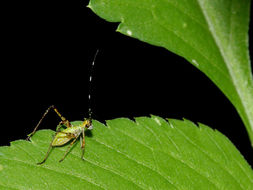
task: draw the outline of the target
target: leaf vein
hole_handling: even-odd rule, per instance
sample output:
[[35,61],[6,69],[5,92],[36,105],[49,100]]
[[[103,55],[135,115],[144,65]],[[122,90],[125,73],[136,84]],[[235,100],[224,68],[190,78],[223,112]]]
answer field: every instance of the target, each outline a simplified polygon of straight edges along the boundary
[[[243,85],[239,85],[241,84],[239,80],[238,82],[239,77],[235,74],[241,71],[237,71],[235,72],[235,68],[232,67],[232,64],[230,59],[226,56],[225,52],[222,47],[217,36],[218,35],[215,35],[214,27],[207,13],[203,7],[202,6],[201,1],[197,0],[196,1],[199,6],[199,8],[202,13],[203,14],[207,24],[208,24],[210,33],[212,38],[213,38],[216,46],[223,60],[223,61],[227,68],[229,75],[230,76],[232,85],[234,86],[235,92],[238,95],[240,104],[243,108],[243,109],[238,110],[239,114],[240,114],[243,121],[246,119],[246,122],[246,128],[249,132],[249,129],[247,124],[247,122],[249,123],[249,127],[251,127],[251,132],[253,129],[253,120],[250,120],[251,116],[249,115],[251,114],[250,112],[251,110],[247,108],[246,102],[244,100],[246,99],[243,93],[242,88]],[[230,102],[231,100],[234,105],[234,102],[231,98]],[[243,117],[244,114],[246,118]],[[250,134],[252,133],[248,132],[250,136]],[[241,112],[243,112],[244,113],[239,113]],[[238,106],[237,109],[239,109]]]
[[180,133],[181,133],[182,136],[185,137],[186,140],[193,145],[209,158],[211,160],[215,163],[219,165],[221,169],[230,175],[241,188],[243,189],[243,187],[241,187],[241,185],[233,175],[225,168],[223,168],[221,164],[213,159],[207,152],[195,144],[185,133],[178,128],[176,126],[176,130]]
[[13,187],[7,186],[0,184],[0,186],[6,188],[16,190],[20,190],[18,189]]
[[[68,176],[71,176],[76,178],[81,179],[90,183],[103,189],[106,189],[102,187],[91,180],[89,179],[88,181],[87,179],[80,176],[74,175],[63,171],[61,172],[49,167],[45,167],[45,164],[44,167],[39,167],[45,169],[45,170],[49,170],[60,174],[64,174]],[[3,159],[12,161],[21,163],[29,166],[35,167],[37,167],[33,165],[27,162],[26,162],[19,160],[13,159],[9,159],[5,157],[3,158],[1,159]]]
[[[202,171],[200,171],[196,168],[195,167],[190,165],[189,163],[185,162],[179,158],[176,157],[171,154],[169,154],[169,153],[162,150],[157,150],[161,152],[162,152],[167,155],[173,158],[186,166],[197,173],[208,181],[212,184],[217,187],[217,185],[213,182],[206,176],[204,176],[206,175],[200,172]],[[129,137],[140,144],[144,145],[144,144],[136,139],[130,135],[127,134],[120,130],[116,129],[115,130],[119,131],[123,134]],[[145,145],[146,147],[152,151],[152,147],[151,149],[150,147]]]
[[15,147],[19,148],[19,149],[27,154],[31,159],[35,161],[36,160],[32,157],[34,156],[30,156],[32,155],[20,146],[16,144]]
[[140,165],[149,169],[152,171],[153,171],[166,180],[177,189],[179,189],[168,179],[169,178],[165,176],[158,171],[153,169],[151,169],[153,168],[143,163],[138,161],[130,156],[122,152],[107,144],[98,140],[98,139],[93,138],[91,139],[97,142],[102,145],[103,145],[109,149],[113,150],[120,154],[124,156],[128,159],[135,162]]
[[[235,162],[239,167],[242,171],[247,177],[252,184],[253,182],[253,178],[250,178],[250,177],[246,171],[244,170],[244,166],[243,168],[239,162],[238,164],[238,161],[232,156],[229,157],[235,161]],[[221,148],[223,147],[219,147],[221,146],[215,142],[211,137],[210,133],[207,131],[208,136],[211,141],[217,146],[217,148],[221,150],[223,154],[226,158],[228,161],[228,157],[225,153],[225,151]]]
[[[201,176],[206,179],[212,184],[215,186],[217,185],[211,181],[208,177],[201,173],[201,171],[200,171],[196,168],[195,167],[190,165],[189,163],[185,162],[179,158],[171,154],[170,154],[167,152],[161,150],[157,150],[161,152],[162,152],[167,155],[173,158],[186,166],[192,170],[197,173]],[[120,130],[117,131],[119,131],[127,136],[131,138],[137,142],[139,142],[140,144],[144,144],[140,142],[133,137],[127,134],[126,134]],[[152,148],[151,148],[148,146],[145,147],[149,148],[152,152]]]

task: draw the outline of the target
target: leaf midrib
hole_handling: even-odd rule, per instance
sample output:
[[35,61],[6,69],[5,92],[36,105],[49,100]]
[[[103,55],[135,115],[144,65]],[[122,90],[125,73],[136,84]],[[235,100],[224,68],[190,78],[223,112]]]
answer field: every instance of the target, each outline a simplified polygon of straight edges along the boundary
[[[207,13],[206,13],[205,9],[203,9],[199,0],[196,0],[196,1],[199,6],[200,12],[202,12],[203,15],[206,22],[209,27],[208,28],[212,38],[213,38],[214,41],[217,48],[218,49],[222,59],[226,66],[228,70],[229,75],[231,79],[232,84],[234,87],[235,91],[237,94],[239,98],[240,103],[243,109],[242,110],[243,113],[245,113],[247,120],[250,124],[251,129],[253,125],[253,121],[250,121],[250,119],[247,107],[244,103],[242,93],[241,95],[240,85],[238,85],[238,81],[234,74],[233,70],[230,65],[229,62],[226,57],[221,44],[220,44],[218,39],[215,34],[215,32],[213,28],[212,23],[209,18]],[[233,14],[230,14],[230,25],[232,24],[231,15]],[[237,111],[240,113],[241,109],[237,107]],[[230,31],[229,35],[231,35],[231,28],[230,26]],[[232,6],[232,1],[231,3],[231,8]],[[248,127],[247,125],[246,128]],[[231,12],[231,9],[230,10]],[[233,103],[234,105],[234,102]]]

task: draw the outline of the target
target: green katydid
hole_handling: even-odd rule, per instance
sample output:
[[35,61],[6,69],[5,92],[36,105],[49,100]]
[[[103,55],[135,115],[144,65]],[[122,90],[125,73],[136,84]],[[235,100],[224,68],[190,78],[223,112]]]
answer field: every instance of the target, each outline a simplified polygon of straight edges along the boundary
[[[47,152],[43,160],[36,164],[43,164],[47,159],[52,148],[52,147],[61,146],[72,140],[64,155],[61,160],[58,161],[62,162],[66,156],[75,142],[80,137],[81,148],[82,150],[81,158],[82,160],[84,155],[85,141],[85,131],[86,129],[91,130],[93,129],[91,115],[91,109],[89,106],[89,118],[85,118],[83,122],[78,124],[70,124],[72,123],[60,114],[60,113],[54,105],[52,105],[47,109],[38,123],[34,129],[33,132],[28,135],[27,140],[31,139],[30,138],[37,130],[42,121],[49,111],[49,110],[53,109],[56,113],[61,119],[61,121],[57,127],[56,132],[50,144]],[[97,50],[92,63],[92,67],[93,69],[94,64],[98,51],[99,50]],[[90,74],[90,86],[91,86],[92,78]],[[91,92],[89,92],[89,103],[90,101],[90,94]],[[90,87],[90,91],[91,91],[91,87]],[[91,71],[92,73],[92,68]]]

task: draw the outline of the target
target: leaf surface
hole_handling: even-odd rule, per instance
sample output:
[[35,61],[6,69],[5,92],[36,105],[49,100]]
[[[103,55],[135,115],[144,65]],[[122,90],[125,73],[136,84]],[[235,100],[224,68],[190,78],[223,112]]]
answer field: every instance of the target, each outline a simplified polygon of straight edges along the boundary
[[152,116],[151,118],[143,117],[138,117],[135,122],[125,118],[121,118],[107,121],[107,126],[94,120],[94,129],[90,135],[86,137],[86,145],[85,160],[80,160],[81,152],[79,142],[76,143],[74,147],[62,163],[57,162],[62,158],[67,146],[54,148],[51,152],[46,162],[42,165],[35,164],[42,160],[46,153],[51,139],[54,132],[50,130],[40,130],[32,137],[31,142],[20,140],[12,142],[10,147],[0,147],[0,189],[57,189],[143,189],[185,189],[189,190],[194,189],[208,189],[249,190],[253,189],[253,173],[251,168],[230,141],[220,133],[209,128],[201,124],[199,127],[187,120],[182,121],[170,119],[169,123],[160,117]]
[[163,47],[183,57],[208,76],[221,90],[235,106],[245,125],[253,147],[253,84],[248,46],[248,32],[250,5],[250,0],[172,0],[90,0],[89,7],[99,16],[111,22],[120,22],[117,31],[127,35],[149,43],[155,45]]

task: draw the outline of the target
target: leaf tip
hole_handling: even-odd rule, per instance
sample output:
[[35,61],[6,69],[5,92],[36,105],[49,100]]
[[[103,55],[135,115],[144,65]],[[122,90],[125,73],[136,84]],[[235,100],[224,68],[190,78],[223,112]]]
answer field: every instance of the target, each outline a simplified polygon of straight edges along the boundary
[[117,26],[116,32],[123,33],[121,29],[118,27]]
[[121,22],[116,30],[116,32],[119,32],[125,35],[132,37],[133,35],[133,31],[124,25],[123,26],[124,22],[122,18]]
[[162,124],[160,118],[153,115],[151,115],[151,117],[160,127]]
[[199,63],[194,59],[191,60],[191,61],[193,65],[196,65],[194,66],[199,67]]
[[91,0],[88,5],[86,7],[91,9],[92,10]]

